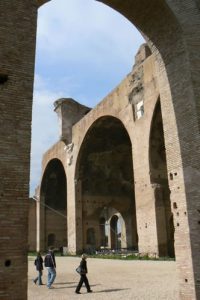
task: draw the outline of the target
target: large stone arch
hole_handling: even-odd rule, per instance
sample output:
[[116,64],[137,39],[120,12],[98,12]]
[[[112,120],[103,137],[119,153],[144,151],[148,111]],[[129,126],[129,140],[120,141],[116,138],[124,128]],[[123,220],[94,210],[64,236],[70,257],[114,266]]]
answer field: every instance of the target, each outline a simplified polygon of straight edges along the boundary
[[[199,108],[200,88],[200,64],[199,60],[200,44],[199,0],[154,0],[150,1],[142,0],[106,0],[101,2],[109,5],[129,19],[144,35],[150,46],[157,56],[161,101],[168,167],[169,182],[174,213],[176,211],[175,226],[175,245],[180,287],[180,299],[195,299],[200,297],[199,278],[200,270],[199,251],[200,247],[199,226],[199,181],[200,177],[199,156],[199,128],[200,112]],[[30,161],[30,144],[32,97],[37,13],[38,5],[45,4],[45,0],[26,0],[21,2],[11,1],[0,1],[0,11],[4,12],[0,17],[0,37],[3,42],[0,52],[0,60],[2,64],[0,75],[1,98],[0,107],[1,116],[0,139],[1,162],[0,175],[2,179],[0,185],[0,210],[2,214],[0,263],[3,267],[3,276],[0,285],[2,296],[5,300],[15,297],[26,300],[27,272],[26,252],[27,246],[27,224],[28,196]],[[13,253],[15,253],[15,263],[13,264]],[[16,277],[21,278],[16,282]]]
[[86,242],[86,235],[87,229],[95,227],[97,237],[95,246],[97,251],[103,245],[100,245],[101,237],[101,233],[99,229],[99,219],[104,216],[103,212],[114,207],[124,215],[127,224],[126,238],[127,242],[124,248],[137,248],[137,231],[136,212],[134,188],[133,159],[132,161],[132,144],[128,133],[121,120],[113,116],[106,115],[98,118],[94,121],[88,129],[85,135],[78,154],[75,171],[76,197],[76,245],[77,251],[88,251],[90,246]]
[[[42,178],[40,189],[40,209],[38,217],[40,221],[40,227],[38,233],[40,237],[40,246],[38,250],[46,251],[50,245],[51,246],[58,249],[62,246],[67,246],[67,180],[65,171],[64,167],[62,163],[59,159],[55,158],[49,161],[44,171]],[[54,236],[53,244],[49,245],[50,241],[49,236]]]
[[162,116],[160,101],[160,98],[158,98],[154,110],[151,122],[149,141],[149,158],[150,180],[153,191],[155,204],[155,208],[156,228],[158,244],[158,252],[159,256],[166,256],[173,257],[175,256],[174,249],[174,230],[172,209],[170,201],[170,194],[168,178],[165,145]]

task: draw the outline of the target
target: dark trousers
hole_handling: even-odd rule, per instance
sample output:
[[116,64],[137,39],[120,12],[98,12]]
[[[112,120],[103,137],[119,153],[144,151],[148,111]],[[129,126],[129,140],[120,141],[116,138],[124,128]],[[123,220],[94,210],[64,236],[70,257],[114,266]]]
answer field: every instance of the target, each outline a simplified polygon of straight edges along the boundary
[[81,274],[80,276],[80,280],[76,289],[76,292],[79,292],[81,288],[83,283],[85,283],[85,286],[88,292],[89,291],[91,290],[90,287],[87,277],[85,274]]
[[38,280],[38,285],[42,285],[42,270],[40,271],[38,271],[38,275],[34,280],[35,284],[36,284]]

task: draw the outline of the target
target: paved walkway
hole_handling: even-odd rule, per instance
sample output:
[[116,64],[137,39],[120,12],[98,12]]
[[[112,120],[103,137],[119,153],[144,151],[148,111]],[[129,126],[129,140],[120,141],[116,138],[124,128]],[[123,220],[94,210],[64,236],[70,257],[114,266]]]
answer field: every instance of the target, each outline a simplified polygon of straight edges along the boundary
[[[79,275],[75,271],[75,269],[79,264],[80,259],[76,257],[56,257],[57,265],[57,276],[54,285],[54,289],[47,289],[46,285],[41,286],[37,286],[31,281],[36,275],[34,264],[34,258],[30,256],[29,261],[28,288],[28,300],[41,300],[45,299],[52,300],[74,300],[72,299],[105,300],[119,299],[128,300],[178,300],[178,288],[175,270],[176,266],[174,262],[146,261],[130,261],[95,259],[87,258],[88,272],[89,270],[88,277],[93,293],[90,294],[86,293],[86,288],[83,286],[81,290],[81,295],[75,294],[75,288],[79,279]],[[43,283],[46,283],[47,275],[47,271],[44,269]]]

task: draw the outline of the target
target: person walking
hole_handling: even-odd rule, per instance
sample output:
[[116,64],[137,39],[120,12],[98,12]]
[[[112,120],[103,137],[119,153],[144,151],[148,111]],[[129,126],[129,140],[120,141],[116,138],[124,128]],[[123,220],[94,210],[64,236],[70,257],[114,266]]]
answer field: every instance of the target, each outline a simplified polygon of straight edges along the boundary
[[47,254],[46,255],[44,261],[45,267],[47,268],[48,272],[47,282],[47,286],[49,289],[52,288],[52,285],[56,277],[56,263],[54,254],[53,249],[54,248],[50,247]]
[[38,276],[32,281],[36,284],[38,280],[38,285],[43,285],[42,280],[43,263],[43,259],[40,252],[37,252],[37,256],[34,262],[34,263],[36,267],[37,272],[38,270]]
[[87,256],[84,254],[81,255],[82,259],[80,263],[80,279],[75,291],[75,293],[80,294],[81,294],[80,291],[81,288],[83,283],[85,283],[85,287],[86,287],[88,293],[91,293],[92,291],[89,284],[88,279],[86,275],[88,273],[87,266],[87,260],[86,262]]

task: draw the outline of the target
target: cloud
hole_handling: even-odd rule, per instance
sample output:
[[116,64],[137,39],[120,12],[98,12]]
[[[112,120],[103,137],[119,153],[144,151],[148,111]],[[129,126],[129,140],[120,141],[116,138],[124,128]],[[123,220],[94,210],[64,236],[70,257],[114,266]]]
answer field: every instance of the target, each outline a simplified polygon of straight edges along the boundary
[[[55,60],[69,61],[74,60],[80,62],[84,60],[92,61],[96,58],[97,64],[102,62],[102,57],[105,63],[109,60],[130,61],[130,56],[133,61],[133,55],[138,45],[138,38],[142,42],[143,40],[140,34],[130,22],[120,14],[109,7],[98,2],[90,0],[73,0],[69,1],[63,0],[54,0],[39,9],[38,35],[39,50],[44,52],[51,58],[51,62]],[[111,53],[113,55],[107,55]]]
[[34,90],[33,103],[32,126],[32,134],[31,157],[31,189],[30,193],[33,194],[34,190],[39,183],[40,178],[41,174],[41,167],[42,155],[46,152],[48,148],[54,144],[59,138],[58,129],[58,123],[56,113],[52,110],[54,109],[53,102],[61,96],[61,93],[56,93],[51,91],[47,89],[48,84],[45,79],[38,75],[36,75],[35,78]]

